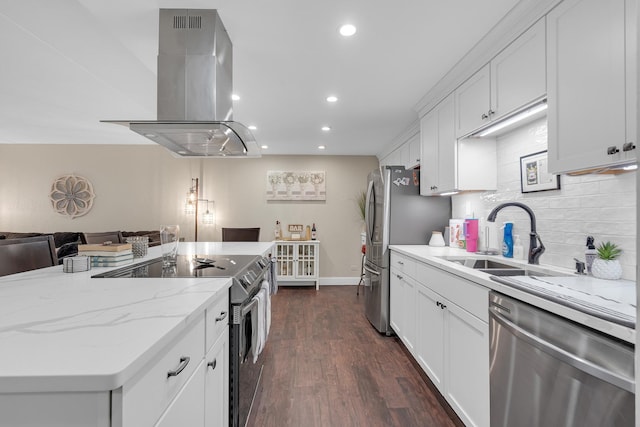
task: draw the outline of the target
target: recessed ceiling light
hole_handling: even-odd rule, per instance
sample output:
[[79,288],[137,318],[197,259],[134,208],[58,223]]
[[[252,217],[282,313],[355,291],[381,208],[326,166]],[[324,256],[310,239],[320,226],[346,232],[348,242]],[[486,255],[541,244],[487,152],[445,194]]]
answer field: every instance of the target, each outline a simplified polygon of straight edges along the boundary
[[322,129],[322,131],[330,131],[331,129],[331,127],[329,126],[324,126],[320,129]]
[[318,148],[320,150],[325,150],[326,147],[323,145],[319,145]]
[[337,102],[338,98],[336,96],[332,95],[326,98],[326,101],[332,103]]
[[236,94],[232,94],[232,100],[236,101],[240,100],[240,96]]
[[258,128],[254,125],[250,125],[249,124],[248,129],[252,130],[256,130]]
[[261,148],[264,149],[268,149],[268,145],[261,145]]
[[356,32],[356,28],[354,25],[350,24],[345,24],[340,27],[339,31],[342,36],[348,37],[354,35]]

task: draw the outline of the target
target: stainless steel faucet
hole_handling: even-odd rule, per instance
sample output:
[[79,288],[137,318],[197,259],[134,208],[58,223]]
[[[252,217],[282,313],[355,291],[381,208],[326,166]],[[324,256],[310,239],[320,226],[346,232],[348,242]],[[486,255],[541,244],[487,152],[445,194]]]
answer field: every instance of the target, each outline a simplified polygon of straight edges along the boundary
[[[521,208],[527,212],[530,218],[531,229],[530,234],[530,243],[528,255],[528,264],[539,264],[539,258],[545,252],[545,247],[536,231],[536,219],[532,210],[527,206],[518,202],[508,202],[499,205],[492,210],[487,218],[487,221],[494,222],[499,211],[506,207],[512,206]],[[540,245],[538,247],[538,241]]]

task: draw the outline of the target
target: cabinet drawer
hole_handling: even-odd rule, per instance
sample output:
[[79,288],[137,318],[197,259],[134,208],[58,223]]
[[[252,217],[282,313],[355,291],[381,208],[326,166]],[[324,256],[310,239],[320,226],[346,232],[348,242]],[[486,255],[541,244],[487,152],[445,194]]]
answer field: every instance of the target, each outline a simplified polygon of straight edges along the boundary
[[488,289],[478,284],[446,272],[437,268],[421,263],[417,266],[418,274],[417,280],[427,286],[434,291],[485,322],[488,322]]
[[416,266],[417,262],[410,258],[392,251],[390,257],[390,268],[393,268],[399,272],[403,273],[408,276],[415,278],[416,274]]
[[205,351],[209,350],[219,337],[221,333],[230,322],[229,299],[229,292],[225,290],[206,310],[205,318],[206,320],[205,328],[206,338],[206,344]]
[[159,352],[160,358],[155,360],[151,365],[130,382],[123,386],[122,408],[123,426],[152,426],[167,408],[181,389],[196,370],[204,356],[205,319],[203,313],[179,338]]

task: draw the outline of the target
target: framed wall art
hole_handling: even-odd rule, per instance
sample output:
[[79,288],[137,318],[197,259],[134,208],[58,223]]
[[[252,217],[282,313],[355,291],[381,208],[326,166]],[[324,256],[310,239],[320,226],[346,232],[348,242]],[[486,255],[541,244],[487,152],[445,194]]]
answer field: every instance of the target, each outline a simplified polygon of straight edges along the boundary
[[267,200],[326,200],[326,178],[325,171],[267,171],[267,183],[266,194]]
[[546,150],[520,157],[521,189],[521,193],[526,193],[542,191],[555,190],[560,189],[560,176],[548,172],[548,155]]

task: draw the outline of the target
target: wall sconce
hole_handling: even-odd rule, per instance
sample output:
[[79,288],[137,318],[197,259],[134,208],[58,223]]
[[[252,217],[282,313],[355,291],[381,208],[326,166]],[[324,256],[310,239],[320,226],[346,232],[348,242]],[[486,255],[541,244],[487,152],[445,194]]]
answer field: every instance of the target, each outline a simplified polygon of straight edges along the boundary
[[190,189],[187,193],[185,204],[185,213],[189,215],[195,215],[194,240],[196,243],[198,239],[198,207],[200,202],[206,202],[207,206],[206,212],[202,216],[202,223],[208,225],[215,224],[215,211],[209,211],[209,204],[213,204],[215,208],[214,202],[207,199],[199,199],[199,178],[192,178],[192,185]]

